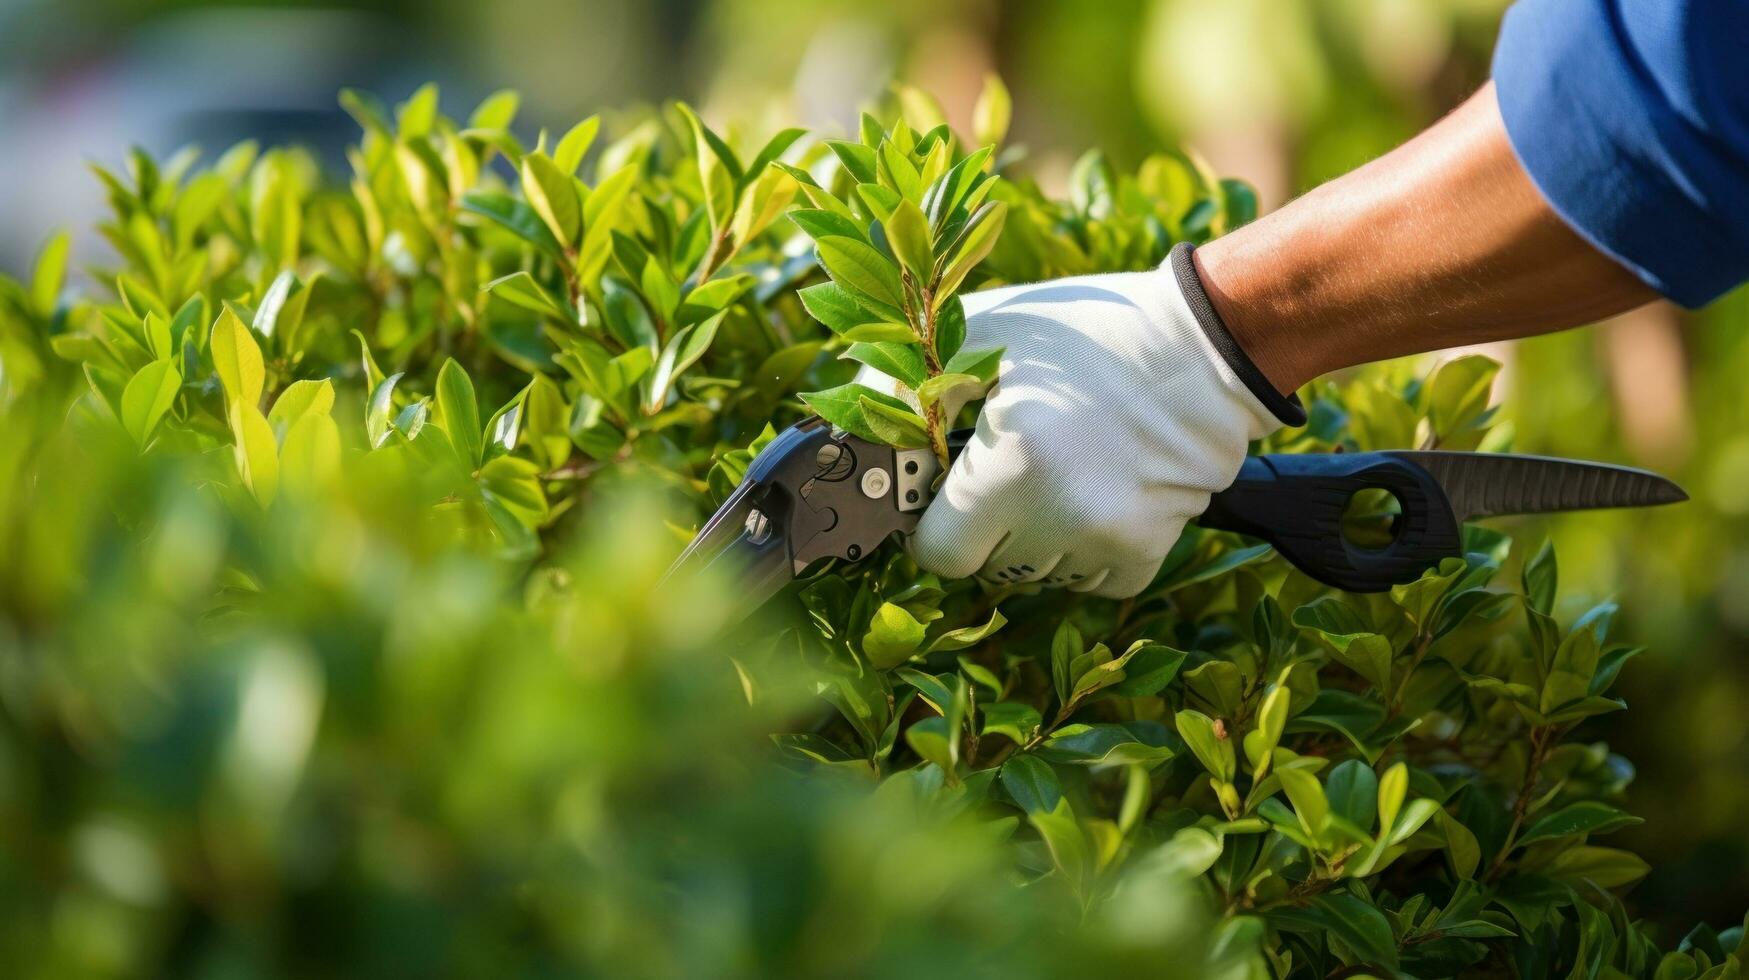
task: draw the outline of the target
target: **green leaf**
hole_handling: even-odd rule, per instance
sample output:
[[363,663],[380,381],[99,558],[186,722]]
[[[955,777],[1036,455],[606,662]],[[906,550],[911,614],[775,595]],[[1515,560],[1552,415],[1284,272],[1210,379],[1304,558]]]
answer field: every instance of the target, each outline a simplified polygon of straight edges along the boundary
[[1626,827],[1643,823],[1642,819],[1607,804],[1595,801],[1581,801],[1542,815],[1530,824],[1516,842],[1517,846],[1574,835],[1606,833]]
[[1178,712],[1174,719],[1176,729],[1204,769],[1221,782],[1232,782],[1236,774],[1236,756],[1232,741],[1217,734],[1214,720],[1196,711],[1187,709]]
[[566,322],[572,320],[573,316],[560,301],[537,283],[527,271],[518,271],[488,282],[482,289],[495,297],[522,308]]
[[1562,852],[1553,858],[1543,873],[1557,880],[1571,882],[1588,882],[1598,888],[1608,889],[1633,883],[1646,875],[1651,868],[1643,859],[1625,850],[1581,845]]
[[439,424],[444,429],[457,456],[469,471],[479,464],[483,450],[483,438],[476,394],[466,370],[451,357],[446,360],[439,373],[436,392],[436,402]]
[[890,602],[883,602],[877,609],[861,642],[863,654],[879,669],[890,669],[907,661],[921,647],[925,634],[925,626],[903,607]]
[[972,126],[974,140],[980,144],[1000,144],[1008,132],[1012,108],[1011,98],[1007,89],[998,75],[991,73],[986,75],[983,87],[973,109]]
[[1545,615],[1550,615],[1554,602],[1557,584],[1557,563],[1552,541],[1546,539],[1538,551],[1525,565],[1523,571],[1523,588],[1526,599],[1532,608]]
[[1124,666],[1125,678],[1109,689],[1114,694],[1127,697],[1142,697],[1158,694],[1177,676],[1188,655],[1185,651],[1157,644],[1144,642]]
[[864,343],[902,344],[915,345],[921,341],[907,324],[892,322],[873,322],[857,325],[842,333],[845,340]]
[[317,380],[299,380],[286,387],[278,397],[268,415],[268,419],[273,429],[282,439],[300,419],[309,414],[329,415],[335,399],[333,383],[327,379]]
[[908,407],[897,399],[856,382],[821,391],[802,393],[800,397],[815,412],[834,426],[874,442],[880,442],[879,438],[865,419],[862,404],[865,399],[881,402],[892,408],[909,411]]
[[710,347],[725,316],[727,311],[719,313],[700,323],[687,327],[673,336],[664,347],[650,377],[649,394],[644,407],[645,413],[654,415],[665,405],[670,387],[677,378],[700,359]]
[[555,167],[563,174],[574,175],[593,143],[600,129],[600,119],[598,115],[592,115],[573,126],[556,144],[552,156]]
[[953,256],[941,276],[936,295],[938,308],[947,297],[957,291],[968,275],[994,248],[1005,225],[1007,206],[1004,202],[987,202],[975,212],[948,255]]
[[843,334],[874,319],[873,315],[863,308],[850,293],[836,283],[828,282],[807,287],[798,291],[798,295],[809,314],[836,334]]
[[1325,832],[1328,817],[1331,811],[1329,802],[1322,786],[1315,775],[1303,769],[1282,768],[1275,774],[1293,806],[1294,810],[1303,830],[1314,840],[1320,840]]
[[864,421],[875,436],[877,441],[897,448],[914,449],[927,448],[929,444],[929,435],[924,421],[907,407],[897,408],[879,401],[864,397],[859,404]]
[[469,117],[468,127],[475,129],[507,129],[514,120],[520,106],[520,95],[515,90],[501,89],[486,97]]
[[838,158],[845,169],[857,183],[872,183],[877,180],[875,151],[870,147],[857,143],[839,140],[825,140],[825,144]]
[[733,215],[738,188],[742,180],[742,173],[738,160],[722,139],[703,122],[689,106],[679,102],[676,107],[695,133],[695,157],[704,194],[704,202],[712,229],[726,229]]
[[902,267],[909,272],[915,282],[922,284],[932,281],[934,260],[929,222],[919,207],[910,200],[902,200],[894,210],[890,219],[885,222],[886,237]]
[[181,375],[175,359],[165,358],[153,362],[140,369],[127,384],[120,399],[120,417],[124,426],[137,445],[143,448],[159,422],[173,404],[181,386]]
[[857,240],[866,240],[865,232],[848,217],[826,209],[793,209],[787,213],[787,217],[812,238],[817,239],[830,236],[845,237]]
[[859,342],[851,345],[840,356],[869,366],[915,389],[924,384],[925,366],[921,352],[916,347],[898,343],[885,342],[873,343]]
[[559,256],[563,249],[539,213],[528,203],[500,193],[475,191],[464,196],[461,203],[462,210],[484,217],[547,254]]
[[341,444],[337,423],[325,412],[310,411],[298,416],[285,433],[280,452],[279,470],[282,483],[288,492],[308,496],[332,484],[341,469]]
[[1358,760],[1351,759],[1338,764],[1325,780],[1325,792],[1332,812],[1344,818],[1358,828],[1370,831],[1377,816],[1378,790],[1378,779],[1371,767]]
[[1062,798],[1061,785],[1051,765],[1030,754],[1017,754],[1002,765],[1000,777],[1001,783],[1015,804],[1028,813],[1049,813],[1056,809]]
[[1056,627],[1051,646],[1051,660],[1053,684],[1059,702],[1066,705],[1069,701],[1076,677],[1072,673],[1074,661],[1083,655],[1084,648],[1082,635],[1072,622],[1065,619]]
[[1387,830],[1394,826],[1407,791],[1408,781],[1408,773],[1406,765],[1400,762],[1387,769],[1378,781],[1378,797],[1376,809],[1380,828]]
[[1436,435],[1442,438],[1451,436],[1474,424],[1487,412],[1494,379],[1499,370],[1499,363],[1483,355],[1467,355],[1444,362],[1425,383],[1427,417]]
[[235,439],[233,450],[239,473],[262,507],[271,504],[278,491],[278,447],[271,425],[253,403],[240,403],[233,407],[230,415]]
[[433,83],[425,83],[398,109],[397,130],[402,139],[414,139],[427,135],[431,130],[437,117],[439,97],[438,87]]
[[265,375],[262,354],[253,336],[230,306],[226,305],[214,324],[209,345],[213,362],[227,396],[233,403],[251,406],[258,405],[263,390]]
[[520,171],[522,189],[528,203],[560,245],[568,249],[579,245],[583,222],[582,209],[573,177],[559,169],[552,159],[540,153],[530,153],[524,157]]
[[1328,925],[1331,933],[1366,963],[1396,968],[1399,962],[1396,942],[1388,920],[1379,909],[1349,894],[1332,893],[1319,896],[1314,903]]
[[53,315],[64,284],[71,242],[69,233],[63,230],[50,237],[39,251],[34,262],[30,296],[32,307],[39,317],[46,319]]
[[[843,236],[828,236],[817,241],[816,246],[820,260],[834,280],[861,299],[871,300],[888,308],[897,309],[903,306],[902,292],[897,271],[885,257],[863,242]],[[871,318],[864,317],[861,322],[868,322]]]
[[1010,739],[1017,745],[1024,745],[1034,736],[1042,722],[1039,711],[1026,703],[997,702],[982,706],[983,722],[982,735],[999,734]]
[[997,380],[1000,361],[1005,349],[1001,347],[972,351],[962,350],[952,356],[943,367],[943,374],[967,374],[987,383]]
[[391,432],[391,422],[393,415],[393,398],[394,388],[403,375],[398,373],[381,380],[373,390],[367,404],[366,419],[367,437],[371,448],[379,448],[386,443]]
[[1258,711],[1256,727],[1244,736],[1243,747],[1255,777],[1260,778],[1267,772],[1275,750],[1281,739],[1290,710],[1290,692],[1284,684],[1277,683],[1266,695]]
[[990,618],[980,625],[964,627],[948,631],[940,635],[928,645],[924,652],[929,653],[954,651],[968,648],[982,642],[1001,628],[1008,621],[999,610],[992,610]]

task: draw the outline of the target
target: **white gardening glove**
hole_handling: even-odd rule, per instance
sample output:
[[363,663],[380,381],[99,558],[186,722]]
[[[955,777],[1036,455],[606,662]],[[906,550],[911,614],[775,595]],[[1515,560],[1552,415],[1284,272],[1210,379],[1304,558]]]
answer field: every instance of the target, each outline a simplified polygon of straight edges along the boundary
[[1095,275],[966,294],[967,350],[1003,346],[998,382],[984,403],[975,435],[959,456],[907,545],[918,565],[946,577],[980,576],[998,582],[1043,582],[1112,597],[1130,597],[1148,586],[1188,520],[1204,512],[1211,494],[1232,484],[1251,440],[1306,418],[1297,398],[1282,397],[1236,345],[1210,304],[1194,270],[1189,245],[1181,245],[1154,271]]

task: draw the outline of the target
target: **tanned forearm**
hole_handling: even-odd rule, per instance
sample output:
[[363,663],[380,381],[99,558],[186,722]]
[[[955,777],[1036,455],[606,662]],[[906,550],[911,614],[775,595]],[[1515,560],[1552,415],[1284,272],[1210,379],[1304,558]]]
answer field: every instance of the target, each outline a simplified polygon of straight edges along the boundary
[[1197,249],[1193,258],[1213,304],[1236,339],[1275,386],[1285,393],[1327,371],[1388,357],[1542,333],[1593,322],[1657,298],[1652,289],[1576,235],[1547,205],[1510,148],[1491,82],[1443,120],[1394,151],[1301,197],[1266,217]]

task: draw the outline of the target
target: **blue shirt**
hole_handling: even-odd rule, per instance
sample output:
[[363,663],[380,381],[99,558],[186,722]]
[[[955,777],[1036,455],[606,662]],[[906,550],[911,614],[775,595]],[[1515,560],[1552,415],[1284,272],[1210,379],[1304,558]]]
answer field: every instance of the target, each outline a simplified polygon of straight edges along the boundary
[[1696,308],[1749,277],[1749,0],[1521,0],[1507,14],[1492,62],[1497,95],[1511,144],[1529,174],[1555,211],[1583,237],[1677,303]]

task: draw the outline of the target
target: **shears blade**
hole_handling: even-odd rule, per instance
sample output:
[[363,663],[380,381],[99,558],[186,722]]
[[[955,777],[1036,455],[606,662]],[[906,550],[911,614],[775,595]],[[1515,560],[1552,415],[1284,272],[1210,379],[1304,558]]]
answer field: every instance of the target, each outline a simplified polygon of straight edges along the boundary
[[758,485],[750,481],[736,488],[666,572],[663,584],[679,579],[706,577],[733,589],[733,604],[725,626],[739,623],[783,588],[794,577],[789,552],[780,529],[756,508],[753,497]]
[[1653,506],[1687,501],[1688,496],[1677,484],[1655,473],[1631,467],[1587,461],[1529,455],[1443,451],[1392,451],[1388,453],[1422,467],[1438,482],[1459,522],[1493,516],[1532,514],[1593,509]]

